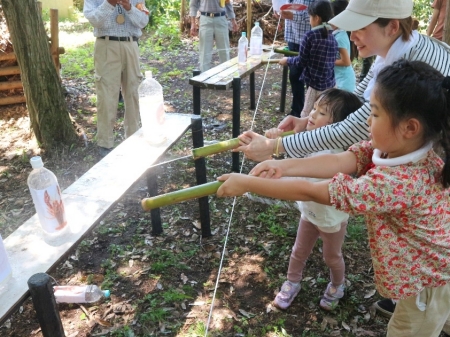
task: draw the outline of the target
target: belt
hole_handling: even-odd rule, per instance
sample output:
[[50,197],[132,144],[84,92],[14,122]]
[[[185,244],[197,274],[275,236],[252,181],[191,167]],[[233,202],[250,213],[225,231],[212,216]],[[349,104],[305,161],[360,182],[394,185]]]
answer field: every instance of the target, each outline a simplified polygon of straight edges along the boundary
[[103,36],[98,38],[103,39],[109,38],[108,39],[111,41],[133,41],[137,42],[138,41],[138,37],[125,37],[107,36]]
[[201,12],[200,14],[205,16],[214,17],[219,17],[224,16],[226,15],[225,11],[219,13],[215,13]]

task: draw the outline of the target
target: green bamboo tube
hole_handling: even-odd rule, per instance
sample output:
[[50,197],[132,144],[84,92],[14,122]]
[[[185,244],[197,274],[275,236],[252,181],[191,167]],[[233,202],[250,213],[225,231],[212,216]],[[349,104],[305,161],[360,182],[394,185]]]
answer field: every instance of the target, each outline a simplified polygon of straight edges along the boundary
[[[194,160],[210,155],[219,153],[239,147],[239,138],[234,138],[229,140],[220,142],[210,145],[198,148],[192,149],[192,154]],[[292,131],[289,131],[282,133],[281,137],[292,135],[296,132]]]
[[150,210],[192,199],[199,198],[210,195],[216,193],[218,189],[224,182],[214,181],[216,182],[207,183],[176,191],[164,194],[149,198],[145,198],[141,200],[141,205],[144,211],[150,211]]
[[298,56],[298,52],[294,51],[287,50],[279,48],[274,48],[274,52],[277,53],[284,54],[282,55],[289,56]]

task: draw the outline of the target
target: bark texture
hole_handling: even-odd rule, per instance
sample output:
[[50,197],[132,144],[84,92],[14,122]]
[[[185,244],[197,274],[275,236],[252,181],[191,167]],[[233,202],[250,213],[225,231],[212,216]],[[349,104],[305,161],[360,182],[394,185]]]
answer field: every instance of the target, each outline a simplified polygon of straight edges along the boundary
[[40,147],[48,149],[59,143],[63,143],[69,145],[77,141],[77,136],[68,113],[62,86],[51,56],[48,38],[36,1],[32,0],[0,0],[9,30],[14,50],[20,68],[22,81],[32,128],[34,132]]

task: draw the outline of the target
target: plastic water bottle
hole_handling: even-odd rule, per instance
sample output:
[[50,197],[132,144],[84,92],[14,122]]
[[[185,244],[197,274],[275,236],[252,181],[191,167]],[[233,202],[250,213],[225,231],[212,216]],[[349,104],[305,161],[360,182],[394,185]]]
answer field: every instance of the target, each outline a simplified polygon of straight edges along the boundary
[[152,76],[152,71],[145,71],[145,78],[141,83],[138,89],[140,114],[144,136],[151,144],[159,144],[166,140],[163,126],[165,119],[163,88]]
[[48,233],[61,233],[63,229],[67,228],[67,221],[63,202],[61,196],[61,191],[56,177],[54,173],[44,167],[41,157],[37,156],[31,158],[30,162],[33,169],[28,178],[27,183],[32,196],[36,211],[38,215],[40,223],[44,231]]
[[261,59],[262,53],[263,32],[259,25],[259,22],[255,22],[255,25],[251,31],[250,44],[250,55],[256,57]]
[[53,286],[54,294],[57,303],[94,303],[104,298],[109,298],[110,294],[110,290],[101,290],[98,286],[94,285],[88,285],[84,286]]
[[12,274],[12,270],[9,261],[6,250],[4,246],[3,241],[1,235],[0,236],[0,293],[4,292],[6,289],[7,284]]
[[238,63],[242,65],[246,64],[247,59],[248,45],[248,40],[246,37],[246,32],[241,32],[242,35],[238,42]]
[[285,4],[286,4],[286,0],[272,0],[272,5],[274,12],[279,13],[280,11],[280,7]]

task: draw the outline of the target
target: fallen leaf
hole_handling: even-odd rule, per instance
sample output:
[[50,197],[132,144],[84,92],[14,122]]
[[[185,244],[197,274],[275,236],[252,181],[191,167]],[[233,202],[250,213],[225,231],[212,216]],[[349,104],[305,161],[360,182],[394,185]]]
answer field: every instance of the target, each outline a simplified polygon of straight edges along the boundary
[[375,295],[376,291],[376,289],[373,289],[371,290],[364,295],[364,298],[369,298]]
[[183,272],[180,277],[183,282],[183,284],[186,284],[187,280],[188,282],[188,278]]

